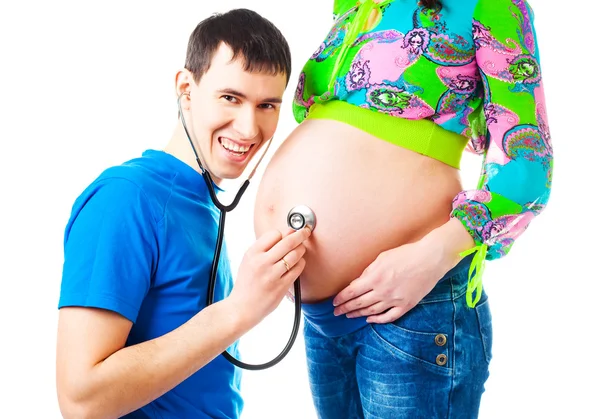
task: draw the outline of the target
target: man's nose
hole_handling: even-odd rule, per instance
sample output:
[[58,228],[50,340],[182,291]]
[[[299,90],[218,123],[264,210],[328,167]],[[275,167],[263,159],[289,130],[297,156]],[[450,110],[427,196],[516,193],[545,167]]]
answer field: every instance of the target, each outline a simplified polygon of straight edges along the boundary
[[234,128],[243,139],[249,140],[254,138],[258,135],[259,131],[259,127],[257,115],[255,108],[247,108],[240,111],[237,116],[234,122]]

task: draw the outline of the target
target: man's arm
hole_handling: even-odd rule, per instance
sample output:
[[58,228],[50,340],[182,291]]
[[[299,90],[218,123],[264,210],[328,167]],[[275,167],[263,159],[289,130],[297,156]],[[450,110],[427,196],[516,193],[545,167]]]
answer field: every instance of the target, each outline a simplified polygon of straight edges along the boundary
[[64,418],[109,418],[122,416],[147,404],[173,388],[212,360],[243,335],[250,327],[241,318],[229,300],[225,299],[206,308],[180,327],[161,337],[129,347],[124,346],[132,325],[131,321],[114,312],[98,309],[71,307],[61,309],[59,315],[57,358],[57,388],[60,407]]
[[208,363],[274,310],[284,297],[288,288],[300,275],[305,265],[303,257],[306,249],[302,244],[310,235],[310,230],[306,228],[296,232],[290,231],[283,238],[280,232],[271,231],[262,235],[244,255],[234,287],[229,297],[204,309],[178,328],[158,338],[129,347],[124,347],[133,322],[118,314],[109,310],[75,307],[62,308],[59,315],[57,355],[57,384],[59,404],[64,418],[110,418],[119,417],[145,405],[176,386]]

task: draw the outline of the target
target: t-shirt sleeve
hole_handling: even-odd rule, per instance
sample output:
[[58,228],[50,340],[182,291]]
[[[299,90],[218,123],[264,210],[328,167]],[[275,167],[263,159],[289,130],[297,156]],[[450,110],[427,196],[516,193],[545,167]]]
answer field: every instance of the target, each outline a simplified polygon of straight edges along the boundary
[[64,240],[64,261],[59,303],[59,308],[70,306],[91,307],[111,310],[135,322],[142,303],[150,288],[158,253],[156,220],[147,197],[138,185],[127,179],[113,178],[95,182],[76,200],[66,228]]

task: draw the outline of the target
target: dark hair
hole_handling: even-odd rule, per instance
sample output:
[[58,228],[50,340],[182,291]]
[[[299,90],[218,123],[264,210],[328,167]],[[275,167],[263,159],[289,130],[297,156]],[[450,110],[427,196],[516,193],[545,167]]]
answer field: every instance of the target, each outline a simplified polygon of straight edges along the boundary
[[189,39],[185,63],[185,68],[193,74],[194,79],[197,83],[210,67],[212,57],[222,42],[226,44],[232,49],[234,59],[241,56],[245,62],[245,71],[266,71],[275,75],[284,73],[288,83],[291,72],[291,53],[286,39],[274,24],[257,13],[247,9],[234,9],[224,13],[217,13],[203,20],[196,26]]
[[438,11],[441,9],[442,5],[440,0],[421,0],[420,3],[422,4],[424,8],[436,11]]

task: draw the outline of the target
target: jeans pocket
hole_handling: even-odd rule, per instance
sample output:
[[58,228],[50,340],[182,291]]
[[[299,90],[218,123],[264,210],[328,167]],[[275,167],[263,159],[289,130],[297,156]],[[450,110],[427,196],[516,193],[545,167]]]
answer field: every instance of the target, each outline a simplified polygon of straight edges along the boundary
[[484,299],[486,300],[475,307],[479,329],[485,357],[487,363],[489,364],[492,358],[492,343],[493,339],[492,324],[492,318],[488,299]]
[[392,355],[407,362],[419,365],[433,372],[448,375],[452,372],[453,338],[453,324],[452,301],[439,302],[422,304],[418,305],[395,322],[386,324],[371,324],[372,329],[377,340],[382,348]]

